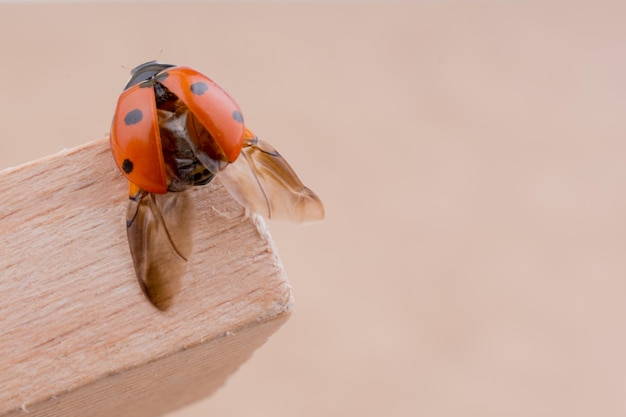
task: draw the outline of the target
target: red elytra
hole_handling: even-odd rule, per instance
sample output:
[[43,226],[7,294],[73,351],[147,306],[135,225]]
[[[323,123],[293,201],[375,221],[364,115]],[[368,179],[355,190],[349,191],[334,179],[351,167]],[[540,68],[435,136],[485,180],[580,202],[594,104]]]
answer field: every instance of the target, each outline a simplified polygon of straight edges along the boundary
[[[177,97],[199,121],[210,134],[215,143],[228,162],[234,162],[240,154],[244,140],[244,124],[240,109],[230,95],[211,79],[191,68],[154,63],[146,63],[136,69],[125,91],[120,95],[112,125],[110,141],[113,155],[117,165],[132,184],[148,192],[162,194],[168,191],[168,182],[163,155],[157,113],[157,99],[155,88],[163,86]],[[194,144],[201,147],[202,143]],[[150,65],[147,69],[141,68]]]

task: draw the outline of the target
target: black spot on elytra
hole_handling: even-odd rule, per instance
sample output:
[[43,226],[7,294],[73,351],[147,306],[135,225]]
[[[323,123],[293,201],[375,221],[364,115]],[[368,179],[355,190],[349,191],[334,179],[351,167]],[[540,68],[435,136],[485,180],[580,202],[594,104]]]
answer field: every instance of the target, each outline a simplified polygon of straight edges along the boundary
[[134,165],[132,161],[128,159],[124,159],[122,166],[123,171],[127,174],[129,174],[133,171]]
[[244,122],[243,121],[243,117],[240,111],[239,110],[235,110],[232,115],[234,120],[240,123]]
[[133,125],[140,122],[142,120],[143,116],[142,112],[138,109],[134,109],[127,113],[125,117],[124,118],[124,123],[127,125]]
[[208,85],[206,83],[202,82],[197,82],[192,84],[191,83],[190,89],[193,94],[197,95],[201,95],[205,93],[208,89]]

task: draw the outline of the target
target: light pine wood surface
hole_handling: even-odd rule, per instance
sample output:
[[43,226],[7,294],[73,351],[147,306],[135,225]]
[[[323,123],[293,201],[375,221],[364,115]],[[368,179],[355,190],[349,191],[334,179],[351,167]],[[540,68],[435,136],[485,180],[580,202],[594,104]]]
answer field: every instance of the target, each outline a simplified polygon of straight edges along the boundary
[[195,207],[194,248],[176,300],[170,309],[163,313],[148,302],[137,283],[126,238],[125,221],[127,197],[126,182],[113,163],[106,138],[36,161],[0,172],[0,295],[0,416],[96,416],[115,415],[156,416],[213,393],[288,317],[292,309],[291,290],[262,218],[246,216],[218,181],[190,191]]

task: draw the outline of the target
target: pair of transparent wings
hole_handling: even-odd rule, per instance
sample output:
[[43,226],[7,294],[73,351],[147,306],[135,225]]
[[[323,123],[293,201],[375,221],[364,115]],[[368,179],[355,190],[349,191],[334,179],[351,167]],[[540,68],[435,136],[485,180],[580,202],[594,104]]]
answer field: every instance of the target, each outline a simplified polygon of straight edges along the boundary
[[[171,193],[157,195],[141,191],[130,202],[127,218],[127,233],[137,277],[143,291],[157,308],[164,310],[170,307],[180,286],[180,280],[186,268],[186,261],[192,250],[193,207],[187,193]],[[219,173],[220,180],[234,199],[248,211],[272,219],[286,220],[297,223],[320,220],[324,217],[324,206],[314,192],[305,186],[282,156],[269,144],[255,138],[246,140],[239,158]]]

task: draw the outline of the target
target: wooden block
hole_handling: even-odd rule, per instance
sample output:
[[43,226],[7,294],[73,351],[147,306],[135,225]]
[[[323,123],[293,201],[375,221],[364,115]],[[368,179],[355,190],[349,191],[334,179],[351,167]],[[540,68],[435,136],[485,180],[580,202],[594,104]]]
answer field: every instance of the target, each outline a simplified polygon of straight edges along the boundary
[[146,300],[137,282],[126,238],[125,222],[127,199],[126,181],[114,165],[106,138],[0,173],[0,396],[0,416],[107,416],[114,415],[157,416],[208,395],[218,388],[288,317],[292,309],[291,290],[262,218],[247,216],[216,179],[213,183],[189,191],[196,208],[194,247],[186,274],[181,278],[181,290],[173,306],[163,313]]

